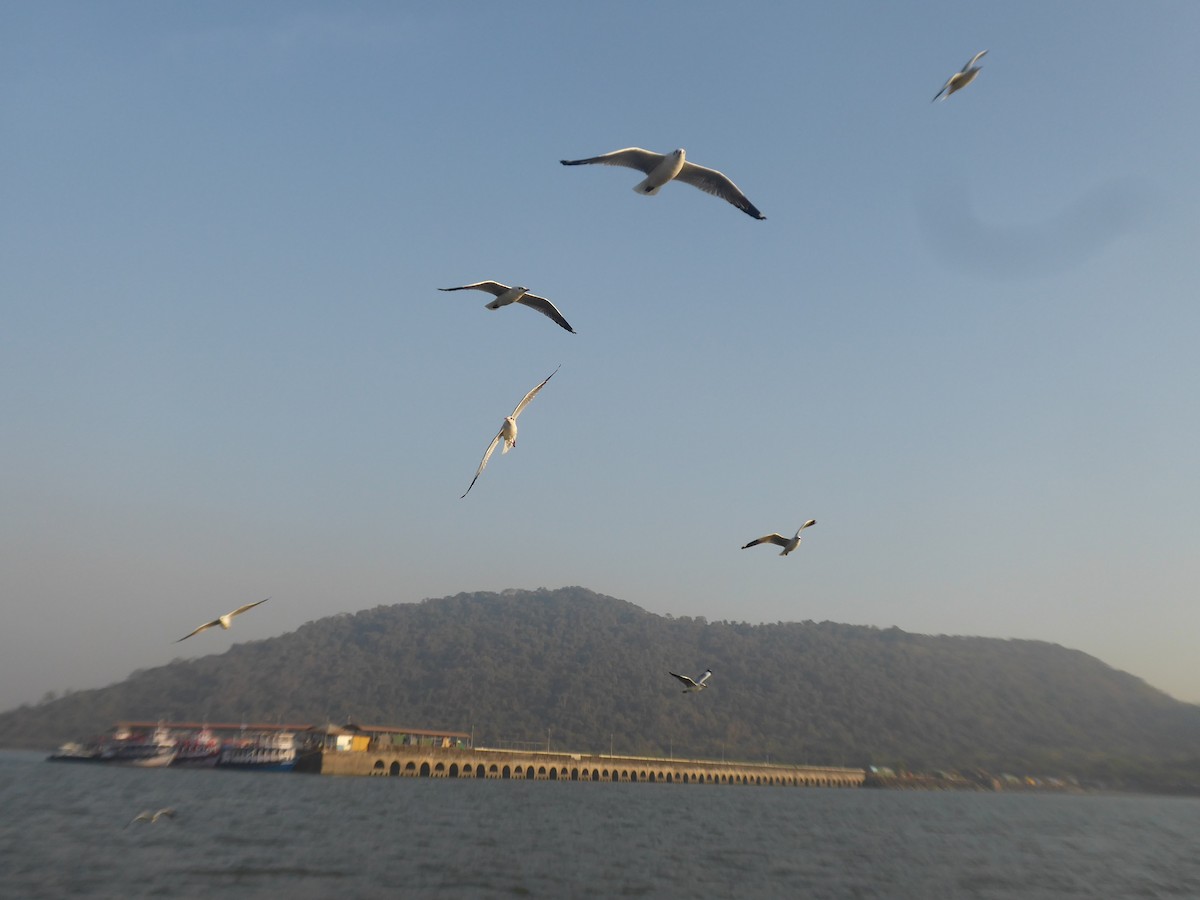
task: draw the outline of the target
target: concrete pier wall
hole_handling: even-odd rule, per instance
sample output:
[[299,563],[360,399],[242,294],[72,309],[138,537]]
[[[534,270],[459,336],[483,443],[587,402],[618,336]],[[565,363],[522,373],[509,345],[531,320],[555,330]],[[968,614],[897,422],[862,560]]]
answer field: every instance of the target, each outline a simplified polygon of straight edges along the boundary
[[861,787],[865,779],[865,770],[839,767],[799,766],[699,760],[482,749],[448,749],[425,747],[404,747],[361,751],[318,751],[303,758],[296,770],[323,774],[390,777],[475,778],[615,782],[760,785],[821,787]]

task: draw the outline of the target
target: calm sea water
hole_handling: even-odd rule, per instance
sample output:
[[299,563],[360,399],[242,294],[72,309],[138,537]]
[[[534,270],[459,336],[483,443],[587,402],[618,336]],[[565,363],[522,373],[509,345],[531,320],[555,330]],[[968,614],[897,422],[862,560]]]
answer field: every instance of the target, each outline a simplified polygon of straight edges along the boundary
[[[127,897],[241,898],[524,897],[1056,898],[1200,897],[1200,800],[1133,796],[1081,796],[906,792],[690,785],[351,778],[218,771],[152,770],[45,762],[40,754],[0,752],[0,895],[6,898]],[[177,818],[127,825],[140,810],[174,806]]]

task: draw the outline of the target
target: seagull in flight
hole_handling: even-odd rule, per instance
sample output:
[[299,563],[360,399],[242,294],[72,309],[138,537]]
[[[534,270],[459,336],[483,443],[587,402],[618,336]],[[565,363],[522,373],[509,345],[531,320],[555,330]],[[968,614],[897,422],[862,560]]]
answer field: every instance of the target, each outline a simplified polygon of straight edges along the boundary
[[775,532],[755,539],[745,545],[740,549],[745,549],[762,543],[769,542],[784,548],[780,555],[785,556],[796,549],[802,541],[801,532],[806,528],[816,524],[816,519],[811,519],[802,524],[791,539]]
[[711,669],[707,669],[698,680],[694,680],[689,676],[677,674],[673,672],[669,672],[670,675],[678,680],[685,685],[684,693],[701,691],[707,687],[706,683],[712,674]]
[[943,87],[933,99],[934,102],[940,97],[944,100],[957,91],[965,87],[973,81],[981,69],[974,64],[989,51],[985,50],[978,53],[958,72],[951,76]]
[[503,440],[502,455],[508,452],[510,448],[515,447],[518,430],[516,420],[519,415],[559,369],[557,368],[544,380],[526,394],[511,414],[505,418],[498,433],[492,440],[486,451],[471,483],[460,499],[465,498],[484,469],[497,445]]
[[442,291],[455,291],[472,289],[485,291],[494,295],[497,299],[485,305],[487,309],[494,310],[515,303],[519,303],[544,314],[570,333],[576,333],[552,302],[545,298],[528,293],[528,288],[521,286],[510,287],[495,281],[484,281],[476,283],[452,288],[438,288]]
[[161,817],[174,818],[177,814],[174,808],[166,807],[153,812],[149,810],[143,810],[131,820],[125,827],[127,828],[131,825],[137,822],[145,822],[156,823]]
[[673,180],[681,181],[727,201],[737,208],[756,219],[762,220],[766,218],[748,199],[727,176],[716,170],[700,166],[687,161],[685,150],[681,148],[665,155],[634,147],[614,151],[595,157],[576,160],[559,160],[565,166],[593,164],[622,166],[642,171],[647,177],[633,188],[638,194],[655,195],[664,185]]
[[230,612],[200,626],[175,642],[180,642],[208,629],[218,626],[226,630],[231,627],[231,621],[234,617],[243,613],[265,602],[270,598],[269,598],[242,606]]

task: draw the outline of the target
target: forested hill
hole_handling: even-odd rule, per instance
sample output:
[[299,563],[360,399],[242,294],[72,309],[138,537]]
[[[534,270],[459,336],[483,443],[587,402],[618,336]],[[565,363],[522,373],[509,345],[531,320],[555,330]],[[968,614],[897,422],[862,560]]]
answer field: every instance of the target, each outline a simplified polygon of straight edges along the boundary
[[[0,714],[0,739],[8,746],[51,746],[106,730],[116,719],[206,719],[213,721],[357,722],[472,731],[480,744],[522,741],[564,750],[688,756],[812,763],[1076,774],[1097,777],[1180,771],[1200,758],[1200,707],[1185,704],[1081,652],[1037,641],[915,635],[900,630],[810,622],[755,625],[658,616],[623,601],[578,588],[469,594],[377,608],[318,620],[277,638],[236,645],[225,653],[133,673],[125,682]],[[707,667],[713,670],[709,690],[685,695],[667,670],[697,675]]]

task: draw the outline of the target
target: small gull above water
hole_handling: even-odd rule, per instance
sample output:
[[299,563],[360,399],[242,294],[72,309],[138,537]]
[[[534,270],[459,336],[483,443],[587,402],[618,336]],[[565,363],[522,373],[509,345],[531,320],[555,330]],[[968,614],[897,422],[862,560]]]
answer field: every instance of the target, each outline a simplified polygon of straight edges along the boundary
[[174,818],[177,814],[175,808],[167,807],[153,812],[149,810],[144,810],[137,814],[125,827],[127,828],[131,825],[138,822],[144,822],[155,823],[161,818]]

